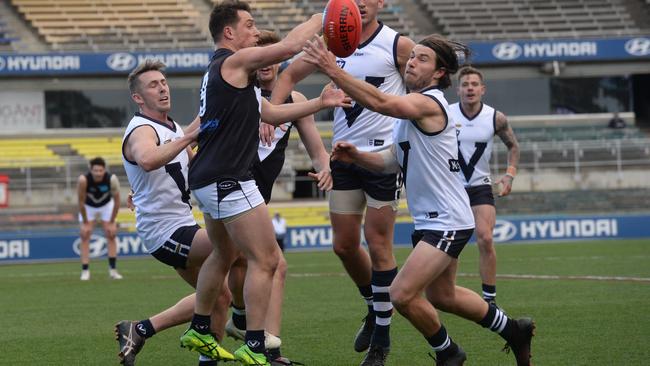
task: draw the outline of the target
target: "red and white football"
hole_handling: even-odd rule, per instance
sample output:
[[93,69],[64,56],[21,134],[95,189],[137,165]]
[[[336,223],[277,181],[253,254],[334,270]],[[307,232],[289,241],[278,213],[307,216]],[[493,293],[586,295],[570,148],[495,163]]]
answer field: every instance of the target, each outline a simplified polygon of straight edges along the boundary
[[360,13],[359,9],[354,0],[329,0],[324,10],[323,17],[323,36],[325,43],[330,51],[339,57],[347,57],[354,53],[360,42],[362,26]]

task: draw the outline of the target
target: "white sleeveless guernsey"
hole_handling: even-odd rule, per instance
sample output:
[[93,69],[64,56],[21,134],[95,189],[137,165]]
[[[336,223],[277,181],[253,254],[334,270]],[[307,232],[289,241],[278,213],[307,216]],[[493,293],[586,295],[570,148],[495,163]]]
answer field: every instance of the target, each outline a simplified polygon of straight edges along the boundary
[[[407,92],[397,64],[397,42],[399,38],[399,33],[381,23],[378,29],[369,39],[358,47],[352,55],[346,58],[337,58],[337,64],[347,72],[359,80],[364,80],[377,87],[384,93],[396,95],[403,95]],[[339,141],[346,141],[355,145],[360,151],[376,151],[386,149],[392,142],[392,132],[396,119],[368,110],[361,105],[355,103],[352,108],[336,108],[334,112],[334,123],[333,144]]]
[[478,114],[472,118],[468,117],[463,110],[460,103],[450,105],[451,118],[455,121],[458,135],[459,160],[461,168],[460,176],[466,187],[472,187],[482,185],[491,185],[490,163],[490,159],[493,147],[493,138],[495,133],[496,113],[495,109],[487,105],[482,103]]
[[189,191],[187,182],[189,157],[185,149],[166,165],[148,173],[134,162],[128,161],[124,155],[124,143],[135,129],[144,126],[149,126],[154,129],[158,137],[158,144],[164,144],[181,138],[184,134],[180,126],[169,118],[175,128],[172,128],[161,122],[149,118],[137,112],[130,122],[123,137],[122,158],[124,167],[130,184],[134,192],[133,201],[135,206],[136,224],[137,231],[148,251],[153,252],[169,239],[178,228],[197,224],[191,212]]
[[459,167],[457,157],[458,151],[455,126],[453,120],[449,118],[449,108],[442,92],[436,88],[431,88],[420,92],[430,97],[440,105],[447,117],[447,122],[443,130],[437,133],[428,133],[421,130],[415,121],[407,120],[400,120],[395,128],[394,137],[398,161],[402,169],[407,198],[408,207],[414,222],[416,230],[462,230],[474,228],[474,221],[467,194],[458,176]]

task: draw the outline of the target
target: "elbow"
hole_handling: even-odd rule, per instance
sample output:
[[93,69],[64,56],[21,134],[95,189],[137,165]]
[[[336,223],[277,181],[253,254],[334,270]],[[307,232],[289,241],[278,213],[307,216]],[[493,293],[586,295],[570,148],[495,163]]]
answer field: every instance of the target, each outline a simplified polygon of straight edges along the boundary
[[144,161],[138,162],[138,165],[146,172],[150,172],[159,168],[158,164],[155,164],[155,162],[147,160],[142,160]]

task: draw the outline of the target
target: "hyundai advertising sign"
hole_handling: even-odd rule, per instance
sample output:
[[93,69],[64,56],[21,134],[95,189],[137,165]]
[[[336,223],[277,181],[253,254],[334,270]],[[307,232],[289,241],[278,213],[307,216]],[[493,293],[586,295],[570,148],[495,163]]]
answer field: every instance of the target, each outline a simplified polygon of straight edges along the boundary
[[[209,63],[212,53],[208,48],[204,50],[177,52],[134,52],[88,53],[24,54],[0,54],[0,76],[49,76],[72,75],[126,75],[145,59],[157,59],[167,64],[167,73],[203,73]],[[519,40],[496,42],[468,42],[472,52],[471,60],[473,64],[535,63],[553,61],[632,61],[642,59],[650,59],[650,36],[600,39],[534,40]]]
[[650,37],[636,37],[634,38],[600,39],[588,40],[573,39],[567,40],[529,40],[494,42],[470,42],[469,45],[473,53],[472,60],[475,64],[520,63],[535,63],[553,61],[610,61],[614,60],[625,61],[631,61],[650,58]]
[[[650,215],[623,215],[611,216],[549,216],[527,217],[499,217],[494,228],[494,243],[538,242],[584,240],[650,238]],[[17,233],[0,233],[0,263],[75,259],[79,258],[79,239],[75,232],[48,233],[29,234],[16,232]],[[291,251],[332,249],[333,239],[331,226],[289,227],[285,242],[286,250]],[[119,256],[147,255],[143,243],[135,233],[124,233],[117,236],[117,247]],[[413,225],[409,223],[397,223],[395,227],[395,245],[409,246]],[[93,234],[90,241],[90,254],[92,258],[104,257],[107,253],[107,244],[103,235]]]

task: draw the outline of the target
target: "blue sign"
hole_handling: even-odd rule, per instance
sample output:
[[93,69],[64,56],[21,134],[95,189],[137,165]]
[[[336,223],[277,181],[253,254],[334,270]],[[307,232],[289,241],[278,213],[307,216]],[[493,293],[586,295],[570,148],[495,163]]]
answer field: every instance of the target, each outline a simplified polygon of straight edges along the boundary
[[604,61],[613,60],[630,61],[650,58],[650,36],[641,36],[632,38],[598,39],[535,40],[526,40],[495,42],[472,42],[468,44],[473,54],[471,58],[473,64],[528,63],[533,63],[553,61]]
[[79,53],[73,54],[69,53],[53,54],[0,54],[0,76],[37,75],[79,75],[83,74],[100,75],[112,74],[117,75],[127,74],[146,59],[158,59],[167,65],[166,71],[170,73],[200,73],[204,72],[210,60],[212,53],[208,50],[200,50],[198,51],[171,52],[132,53],[128,52],[104,53]]
[[[212,50],[202,50],[178,52],[126,52],[104,53],[63,53],[41,54],[0,54],[0,76],[37,76],[48,75],[52,76],[69,75],[125,75],[146,59],[156,59],[164,62],[167,66],[167,73],[203,73],[210,61]],[[473,54],[471,60],[473,64],[535,63],[553,61],[606,61],[610,60],[629,61],[644,59],[650,59],[650,36],[604,39],[531,40],[523,40],[496,42],[472,42],[468,44]]]
[[[650,214],[645,215],[559,216],[514,217],[499,217],[496,222],[494,233],[494,242],[499,243],[530,242],[632,238],[650,238]],[[34,233],[11,232],[0,234],[0,263],[79,259],[79,237],[73,230],[56,233],[48,232]],[[332,226],[289,227],[285,241],[286,251],[314,250],[331,249],[333,243]],[[122,233],[116,238],[119,256],[148,255],[140,238],[134,233]],[[412,223],[397,223],[395,227],[394,244],[400,246],[411,246]],[[101,235],[92,235],[90,243],[90,257],[95,258],[106,256],[107,252],[106,239]]]

